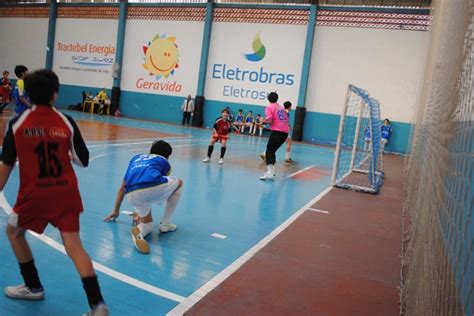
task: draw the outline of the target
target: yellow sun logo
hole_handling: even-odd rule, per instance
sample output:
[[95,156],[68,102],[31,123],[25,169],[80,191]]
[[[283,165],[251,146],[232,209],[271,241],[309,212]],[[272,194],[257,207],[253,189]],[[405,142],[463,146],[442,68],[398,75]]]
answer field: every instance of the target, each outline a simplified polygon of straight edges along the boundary
[[166,35],[161,36],[158,34],[153,39],[151,43],[149,41],[148,46],[143,46],[144,53],[145,55],[143,67],[148,71],[150,75],[155,75],[157,80],[163,77],[168,78],[170,74],[174,74],[175,69],[179,67],[179,54],[178,47],[175,42],[177,38],[173,37],[166,37]]

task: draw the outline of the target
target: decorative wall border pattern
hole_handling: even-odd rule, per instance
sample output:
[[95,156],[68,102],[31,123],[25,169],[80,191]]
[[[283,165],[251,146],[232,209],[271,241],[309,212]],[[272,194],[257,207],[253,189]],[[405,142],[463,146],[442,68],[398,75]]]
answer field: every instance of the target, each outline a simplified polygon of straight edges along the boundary
[[82,19],[119,19],[119,7],[111,7],[109,6],[105,7],[91,6],[85,7],[87,6],[73,7],[72,6],[62,7],[60,6],[58,9],[58,13],[57,18],[66,18],[73,19],[71,18]]
[[129,7],[128,10],[127,19],[132,20],[132,19],[149,20],[161,20],[184,21],[205,21],[206,8],[190,7]]
[[34,7],[8,7],[0,8],[0,17],[3,18],[49,18],[49,6],[41,7],[36,6]]
[[369,28],[394,29],[409,30],[426,31],[430,29],[431,25],[431,15],[415,14],[381,13],[369,12],[358,12],[336,11],[318,11],[316,22],[316,25],[321,26],[331,26]]
[[290,24],[305,25],[308,23],[309,15],[309,10],[273,9],[236,8],[215,8],[214,13],[213,22],[222,22],[245,23],[255,23],[278,24]]

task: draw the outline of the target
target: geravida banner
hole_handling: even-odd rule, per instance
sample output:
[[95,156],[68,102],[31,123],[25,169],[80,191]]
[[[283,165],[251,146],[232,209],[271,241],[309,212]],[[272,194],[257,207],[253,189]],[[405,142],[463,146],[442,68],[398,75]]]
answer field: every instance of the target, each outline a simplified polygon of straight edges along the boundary
[[218,22],[213,24],[210,52],[207,73],[206,90],[205,94],[207,99],[238,103],[257,104],[266,104],[267,93],[275,90],[280,96],[281,102],[288,100],[296,105],[300,81],[301,69],[303,60],[306,31],[306,26],[294,25],[264,24],[250,24],[224,23]]
[[122,77],[122,90],[176,96],[195,95],[197,87],[203,29],[203,22],[154,21],[142,20],[128,20],[126,27],[126,31]]
[[90,86],[100,88],[111,88],[113,83],[113,75],[115,60],[116,49],[115,44],[116,39],[118,22],[114,20],[74,19],[58,19],[55,38],[53,68],[60,78],[61,83],[66,84],[85,86]]

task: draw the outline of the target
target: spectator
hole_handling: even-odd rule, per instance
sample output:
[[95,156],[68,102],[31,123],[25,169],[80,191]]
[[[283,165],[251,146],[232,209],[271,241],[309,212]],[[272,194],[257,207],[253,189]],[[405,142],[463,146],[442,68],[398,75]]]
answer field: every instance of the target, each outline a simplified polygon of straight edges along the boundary
[[194,103],[190,94],[183,102],[181,109],[183,112],[182,121],[182,125],[187,124],[185,125],[190,125],[190,119],[194,112]]

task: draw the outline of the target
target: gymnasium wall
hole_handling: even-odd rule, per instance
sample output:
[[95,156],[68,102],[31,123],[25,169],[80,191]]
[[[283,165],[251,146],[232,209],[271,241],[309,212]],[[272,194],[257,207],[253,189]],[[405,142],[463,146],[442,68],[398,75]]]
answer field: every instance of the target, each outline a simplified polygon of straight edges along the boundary
[[309,116],[316,124],[305,124],[304,135],[318,135],[319,141],[335,142],[339,120],[346,96],[347,86],[351,84],[367,90],[376,99],[380,102],[381,112],[381,118],[389,118],[395,128],[388,149],[399,152],[406,152],[409,135],[420,83],[422,79],[427,51],[429,33],[424,31],[392,29],[339,27],[335,26],[316,26],[306,106]]
[[8,8],[0,8],[0,71],[8,70],[10,74],[9,78],[15,80],[17,79],[13,71],[15,66],[21,64],[25,65],[30,69],[42,68],[45,64],[48,27],[48,7],[34,7],[30,8],[15,8],[15,10]]
[[[224,107],[229,106],[234,112],[241,108],[263,114],[267,91],[278,91],[281,101],[290,100],[296,107],[301,83],[307,79],[301,77],[309,14],[308,9],[214,7],[207,68],[200,65],[202,42],[204,34],[205,6],[174,6],[128,6],[121,76],[121,112],[127,117],[180,123],[182,100],[189,94],[196,96],[200,71],[206,71],[204,86],[204,127],[209,127]],[[368,90],[372,96],[380,101],[382,117],[387,117],[393,122],[394,132],[387,150],[403,153],[407,152],[414,105],[417,101],[418,87],[423,72],[428,38],[429,15],[330,11],[319,10],[317,16],[305,105],[307,109],[303,138],[308,142],[330,144],[336,141],[340,113],[345,99],[347,84],[352,84]],[[81,90],[96,92],[103,87],[111,90],[113,83],[119,6],[85,6],[59,5],[56,26],[53,69],[59,74],[62,83],[58,106],[63,107],[81,102]],[[38,21],[43,21],[42,37],[34,36],[37,47],[45,47],[47,32],[47,19],[29,19],[11,18],[0,20],[0,24],[11,30],[0,34],[1,40],[11,43],[8,49],[12,54],[1,54],[0,61],[11,69],[19,60],[13,52],[21,49],[21,44],[11,36],[20,25],[39,33]],[[35,55],[25,52],[21,60],[31,61],[32,69],[44,66],[45,52],[43,48],[43,54]],[[171,55],[162,51],[163,46],[171,49]]]

